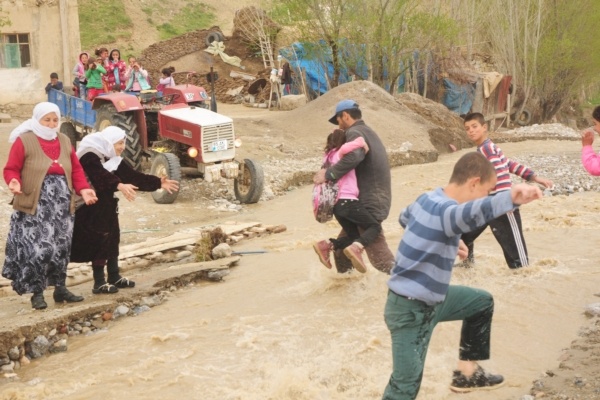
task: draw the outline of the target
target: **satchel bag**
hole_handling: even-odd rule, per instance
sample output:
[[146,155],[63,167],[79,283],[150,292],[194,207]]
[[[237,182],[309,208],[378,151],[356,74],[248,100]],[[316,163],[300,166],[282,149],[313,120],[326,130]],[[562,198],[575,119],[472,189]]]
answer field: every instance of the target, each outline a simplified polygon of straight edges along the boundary
[[339,190],[337,182],[325,182],[323,183],[314,185],[312,198],[313,200],[313,210],[315,218],[319,223],[324,223],[330,221],[333,217],[333,210],[335,205],[338,200]]

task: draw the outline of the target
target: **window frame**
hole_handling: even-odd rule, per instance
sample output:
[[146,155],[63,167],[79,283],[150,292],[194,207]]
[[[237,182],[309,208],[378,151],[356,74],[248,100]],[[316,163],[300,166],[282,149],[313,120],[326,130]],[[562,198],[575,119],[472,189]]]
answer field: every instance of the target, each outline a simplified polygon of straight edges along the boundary
[[31,36],[29,32],[0,32],[0,69],[6,69],[27,68],[31,67]]

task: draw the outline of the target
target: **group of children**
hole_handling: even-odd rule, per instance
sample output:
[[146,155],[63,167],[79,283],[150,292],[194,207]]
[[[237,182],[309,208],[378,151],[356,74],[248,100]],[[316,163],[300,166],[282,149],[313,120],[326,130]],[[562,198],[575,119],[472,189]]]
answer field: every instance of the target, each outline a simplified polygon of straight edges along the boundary
[[[78,60],[72,71],[74,77],[73,84],[73,90],[76,96],[91,101],[100,94],[123,91],[134,93],[138,93],[143,90],[150,90],[152,87],[149,81],[148,73],[133,56],[128,58],[128,63],[121,59],[121,52],[117,49],[112,49],[109,54],[108,48],[99,48],[94,51],[94,56],[90,56],[87,52],[80,53]],[[175,71],[175,67],[167,67],[162,70],[162,76],[156,90],[162,93],[164,88],[175,86],[175,82],[172,75]],[[58,74],[54,72],[50,75],[51,81],[45,88],[47,94],[51,88],[63,91],[63,83],[58,80]]]
[[[488,225],[502,248],[508,268],[519,268],[529,265],[518,206],[543,197],[539,186],[523,183],[512,186],[510,174],[514,174],[529,182],[534,182],[548,189],[554,185],[552,181],[538,176],[530,169],[508,158],[487,136],[487,125],[482,113],[471,113],[464,118],[466,133],[477,147],[477,152],[470,152],[461,157],[455,165],[448,184],[444,187],[424,194],[402,211],[399,221],[405,232],[397,249],[395,265],[390,274],[384,317],[391,334],[392,344],[393,371],[383,396],[387,400],[415,399],[420,387],[429,341],[436,323],[447,321],[463,321],[460,343],[459,359],[450,388],[457,393],[485,389],[493,389],[502,385],[504,378],[484,371],[477,361],[489,359],[491,323],[494,305],[492,295],[484,290],[449,284],[454,265],[472,266],[474,262],[473,243]],[[333,210],[334,215],[348,235],[344,242],[333,239],[316,242],[313,246],[323,264],[330,269],[329,251],[342,248],[358,271],[365,272],[366,268],[359,252],[351,249],[368,246],[373,232],[381,231],[381,226],[360,204],[358,187],[352,171],[337,180],[339,196]],[[345,144],[345,135],[337,130],[328,136],[324,165],[337,162],[348,152],[366,145],[361,137]],[[591,174],[600,175],[600,158],[591,148],[594,132],[584,132],[582,159],[584,166]],[[600,106],[593,113],[596,129],[600,133]],[[352,212],[346,213],[338,204],[353,203]],[[464,261],[460,264],[454,264],[457,256]]]

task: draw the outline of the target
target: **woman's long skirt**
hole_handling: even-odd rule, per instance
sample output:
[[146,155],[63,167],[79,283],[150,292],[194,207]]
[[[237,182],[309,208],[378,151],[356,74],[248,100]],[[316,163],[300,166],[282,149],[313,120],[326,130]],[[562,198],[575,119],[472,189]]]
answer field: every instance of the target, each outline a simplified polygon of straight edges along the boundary
[[12,213],[5,252],[5,260],[1,276],[11,280],[13,289],[19,294],[41,292],[48,286],[65,286],[67,265],[69,261],[74,220],[74,216],[70,214],[70,194],[65,175],[47,175],[43,181],[40,198],[34,216],[18,211]]

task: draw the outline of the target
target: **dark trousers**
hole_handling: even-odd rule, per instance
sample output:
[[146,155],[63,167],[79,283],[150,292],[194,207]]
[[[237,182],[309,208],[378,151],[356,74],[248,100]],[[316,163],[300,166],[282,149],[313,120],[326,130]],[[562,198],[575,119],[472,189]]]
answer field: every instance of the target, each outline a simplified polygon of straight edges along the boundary
[[[372,231],[367,235],[368,245],[365,245],[365,251],[369,260],[373,267],[384,273],[389,274],[395,263],[395,258],[388,246],[381,226],[381,221],[376,220],[378,227],[377,234],[372,238]],[[343,248],[337,248],[334,252],[335,265],[338,273],[344,273],[353,269],[352,263],[343,252]],[[344,228],[344,224],[340,222],[342,229],[335,241],[349,240],[350,245],[355,239],[351,238],[353,228],[348,225],[349,232]],[[367,229],[359,224],[353,224],[358,230],[358,237],[361,237]],[[337,218],[335,206],[334,208],[334,214]],[[353,236],[356,237],[356,232]],[[350,239],[343,239],[348,237]]]
[[528,265],[528,254],[523,234],[520,213],[518,208],[513,211],[499,217],[491,221],[486,225],[476,230],[462,235],[461,238],[467,246],[469,250],[468,260],[474,261],[474,241],[489,225],[495,238],[502,248],[507,265],[511,268],[519,268]]
[[[346,232],[347,236],[332,240],[334,246],[334,250],[342,250],[354,242],[357,241],[366,247],[373,243],[381,231],[381,224],[361,205],[359,200],[340,199],[334,206],[333,213],[336,219],[342,227],[342,229]],[[360,232],[359,227],[362,229]]]
[[459,354],[459,360],[474,361],[489,359],[491,327],[494,307],[493,297],[487,291],[468,287],[451,285],[443,303],[431,306],[417,300],[410,300],[389,290],[384,315],[386,324],[391,333],[392,345],[393,371],[383,396],[383,400],[408,400],[416,398],[420,388],[427,351],[433,330],[438,322],[453,321],[462,321]]

